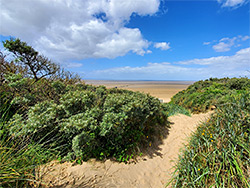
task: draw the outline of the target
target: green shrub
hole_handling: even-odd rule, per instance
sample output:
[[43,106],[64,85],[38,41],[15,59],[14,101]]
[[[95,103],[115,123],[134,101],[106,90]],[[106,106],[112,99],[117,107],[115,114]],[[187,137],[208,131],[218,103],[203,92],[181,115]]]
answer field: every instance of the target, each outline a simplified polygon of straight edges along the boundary
[[250,91],[250,79],[246,78],[231,78],[233,79],[225,78],[219,79],[215,78],[211,78],[208,80],[195,82],[194,84],[190,85],[187,89],[180,92],[175,95],[171,100],[172,103],[182,106],[187,109],[189,109],[194,113],[205,112],[213,106],[217,106],[217,105],[225,103],[228,98],[232,95],[239,94],[243,91],[246,90]]
[[[43,138],[45,143],[56,148],[60,145],[65,145],[64,150],[61,154],[73,158],[81,158],[86,160],[92,157],[98,158],[109,157],[113,157],[119,160],[123,160],[129,152],[135,152],[135,148],[141,144],[146,143],[146,137],[153,134],[159,126],[167,126],[167,115],[159,100],[148,95],[130,91],[113,89],[109,90],[102,86],[98,87],[83,85],[72,85],[70,89],[65,88],[65,94],[60,94],[60,100],[47,100],[40,102],[29,108],[27,112],[23,114],[15,114],[10,122],[12,125],[10,133],[17,136],[25,136],[34,133],[33,141],[37,141]],[[51,136],[56,137],[57,143],[49,141]],[[58,83],[52,83],[53,86],[58,85]]]

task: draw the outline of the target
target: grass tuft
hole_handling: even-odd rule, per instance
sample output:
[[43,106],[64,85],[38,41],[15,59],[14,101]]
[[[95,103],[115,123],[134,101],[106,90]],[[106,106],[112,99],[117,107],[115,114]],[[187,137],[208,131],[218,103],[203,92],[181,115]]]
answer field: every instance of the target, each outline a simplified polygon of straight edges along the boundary
[[164,103],[163,106],[164,109],[168,115],[168,116],[172,116],[178,114],[183,114],[187,116],[191,116],[191,115],[190,111],[179,105],[175,104],[171,102],[169,103]]
[[55,152],[45,147],[39,143],[35,143],[30,140],[31,134],[26,137],[14,137],[8,133],[11,126],[7,121],[10,117],[10,113],[8,112],[10,109],[10,105],[9,107],[7,102],[1,105],[1,111],[2,113],[0,119],[0,187],[27,187],[31,185],[35,182],[35,173],[34,175],[35,170],[38,166],[47,162],[55,158]]

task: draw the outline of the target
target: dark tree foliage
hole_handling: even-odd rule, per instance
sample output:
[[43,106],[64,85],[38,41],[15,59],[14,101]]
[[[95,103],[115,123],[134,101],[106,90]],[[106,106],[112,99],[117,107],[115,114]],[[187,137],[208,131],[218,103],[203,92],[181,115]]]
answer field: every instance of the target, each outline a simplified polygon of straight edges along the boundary
[[5,60],[5,56],[1,51],[0,53],[0,83],[2,83],[4,79],[4,72],[6,72],[7,67],[4,65],[7,64]]
[[[79,83],[84,84],[79,75],[66,71],[58,65],[52,62],[47,58],[41,55],[30,46],[23,42],[19,39],[11,39],[3,42],[4,47],[10,52],[7,56],[6,53],[0,52],[0,96],[5,96],[2,98],[0,98],[1,103],[8,101],[12,103],[11,107],[11,111],[15,112],[19,111],[21,113],[30,107],[39,102],[47,100],[52,100],[57,101],[59,100],[62,88],[71,87],[70,85],[74,85]],[[15,58],[15,60],[10,61],[9,55],[13,55]]]
[[27,70],[27,75],[32,78],[34,78],[36,82],[42,78],[50,76],[56,74],[60,69],[59,65],[56,64],[52,62],[47,58],[42,55],[38,55],[40,54],[30,46],[28,46],[26,42],[23,42],[19,39],[11,39],[3,42],[4,47],[15,55],[17,61],[21,63],[22,67]]
[[19,63],[12,61],[8,62],[10,61],[6,60],[7,55],[6,55],[2,52],[0,52],[0,85],[2,85],[5,79],[7,73],[8,74],[12,73],[14,74],[18,74],[20,73],[22,75],[27,75],[28,73],[27,74],[28,69],[27,68],[29,67],[24,67],[20,65],[19,64]]

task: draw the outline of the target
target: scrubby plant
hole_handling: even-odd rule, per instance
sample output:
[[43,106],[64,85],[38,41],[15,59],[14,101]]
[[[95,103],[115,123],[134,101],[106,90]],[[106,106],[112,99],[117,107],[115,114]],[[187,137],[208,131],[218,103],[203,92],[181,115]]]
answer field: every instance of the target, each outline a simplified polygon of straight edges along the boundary
[[0,94],[0,110],[2,117],[0,121],[0,187],[20,187],[27,186],[33,181],[35,168],[40,165],[54,158],[57,153],[62,158],[70,160],[75,159],[79,161],[88,159],[93,157],[98,159],[111,158],[121,161],[128,161],[137,151],[139,146],[146,145],[152,140],[155,134],[160,134],[159,128],[164,127],[168,127],[166,108],[162,105],[158,99],[145,94],[125,90],[115,89],[107,89],[103,86],[98,87],[86,85],[75,74],[65,71],[45,57],[41,55],[30,46],[18,39],[13,39],[4,42],[4,46],[13,53],[16,59],[10,62],[6,61],[5,57],[1,55]]
[[102,86],[97,87],[82,85],[77,85],[72,88],[64,93],[57,102],[53,100],[49,100],[38,103],[28,109],[27,113],[23,114],[15,114],[10,122],[12,126],[10,130],[11,134],[18,136],[24,136],[34,132],[34,141],[37,141],[47,136],[48,131],[57,138],[57,144],[53,142],[49,143],[57,147],[59,143],[65,145],[67,149],[63,155],[70,156],[72,158],[79,157],[85,160],[91,157],[99,158],[108,157],[113,157],[120,161],[123,160],[127,153],[135,151],[136,148],[145,141],[147,136],[154,134],[158,126],[168,126],[167,121],[167,115],[159,100],[153,97],[138,92],[134,92],[123,90],[113,89],[109,90]]
[[209,79],[204,81],[200,81],[196,82],[188,87],[186,90],[181,91],[174,96],[171,100],[172,103],[177,104],[184,107],[184,108],[189,109],[194,113],[204,112],[210,109],[210,108],[218,105],[227,102],[227,98],[231,96],[232,95],[238,94],[244,91],[245,90],[250,90],[250,79],[246,78],[230,78],[232,79],[226,78],[219,79],[217,78],[211,78]]

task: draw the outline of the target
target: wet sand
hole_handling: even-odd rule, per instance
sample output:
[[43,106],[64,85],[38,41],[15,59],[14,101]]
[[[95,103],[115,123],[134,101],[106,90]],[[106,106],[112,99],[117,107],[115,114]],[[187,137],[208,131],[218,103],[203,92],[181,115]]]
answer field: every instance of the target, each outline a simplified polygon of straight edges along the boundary
[[160,99],[164,102],[168,102],[170,101],[172,96],[173,96],[180,91],[184,90],[185,89],[190,85],[194,83],[193,81],[115,81],[95,80],[86,80],[85,83],[97,86],[102,85],[106,86],[108,88],[112,88],[116,87],[121,89],[125,89],[133,91],[137,91],[150,94],[151,95]]

